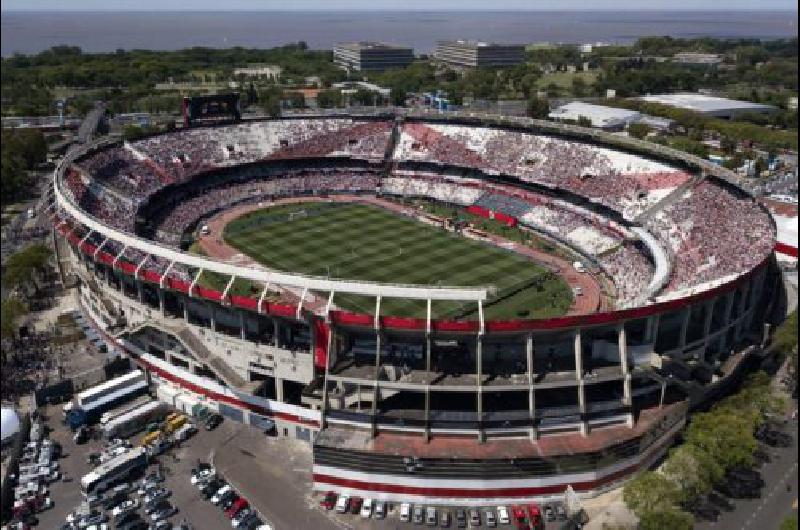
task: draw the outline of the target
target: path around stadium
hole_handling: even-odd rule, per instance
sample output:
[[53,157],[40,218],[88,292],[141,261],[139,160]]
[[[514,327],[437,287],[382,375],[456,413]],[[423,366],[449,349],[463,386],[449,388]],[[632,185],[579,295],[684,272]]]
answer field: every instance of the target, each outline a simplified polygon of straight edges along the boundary
[[[294,197],[234,207],[212,217],[205,223],[211,233],[198,237],[198,244],[208,256],[241,266],[265,269],[265,267],[225,242],[222,236],[225,226],[235,219],[250,212],[284,204],[312,202],[354,202],[370,204],[401,214],[416,217],[414,210],[396,203],[369,196],[336,195],[328,197]],[[588,273],[578,273],[569,261],[505,239],[494,235],[490,235],[493,244],[499,247],[512,249],[516,252],[555,271],[572,289],[579,287],[583,294],[575,297],[568,315],[588,314],[608,309],[598,280]],[[307,294],[304,305],[319,315],[324,310],[327,300],[323,297]],[[300,292],[283,288],[283,293],[289,300],[296,303],[300,298]]]

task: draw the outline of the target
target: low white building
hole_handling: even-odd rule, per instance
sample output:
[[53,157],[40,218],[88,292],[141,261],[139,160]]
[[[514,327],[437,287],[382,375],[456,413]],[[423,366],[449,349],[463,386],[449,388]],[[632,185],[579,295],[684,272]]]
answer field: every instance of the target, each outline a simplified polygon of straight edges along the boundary
[[566,104],[551,111],[548,117],[553,120],[558,121],[572,121],[576,122],[582,117],[589,119],[593,127],[609,130],[622,130],[629,124],[640,120],[642,116],[638,111],[598,105],[575,101]]
[[648,95],[638,98],[646,102],[661,104],[692,111],[705,115],[728,119],[732,119],[737,115],[745,113],[752,113],[769,114],[778,112],[778,108],[773,106],[744,101],[735,100],[702,94],[694,93],[681,93],[677,94]]
[[259,64],[253,64],[246,67],[234,69],[233,74],[235,76],[243,76],[250,77],[265,78],[277,81],[280,77],[282,73],[282,69],[280,66]]

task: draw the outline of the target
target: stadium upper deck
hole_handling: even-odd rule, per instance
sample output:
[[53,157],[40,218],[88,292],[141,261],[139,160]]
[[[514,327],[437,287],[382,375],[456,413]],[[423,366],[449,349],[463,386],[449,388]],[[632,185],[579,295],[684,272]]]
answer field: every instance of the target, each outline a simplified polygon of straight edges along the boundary
[[[690,163],[683,169],[629,152],[530,131],[436,122],[409,121],[400,126],[390,154],[394,169],[385,179],[367,166],[336,168],[344,160],[381,161],[390,149],[393,123],[385,119],[299,119],[250,122],[213,128],[191,129],[92,151],[65,170],[64,185],[76,204],[99,221],[132,234],[138,210],[167,186],[172,194],[180,183],[191,189],[195,177],[229,168],[245,167],[236,176],[217,179],[226,183],[228,194],[213,190],[204,196],[195,196],[161,221],[162,242],[176,243],[182,231],[224,197],[229,202],[244,195],[276,196],[315,190],[342,191],[378,191],[388,194],[423,197],[512,218],[514,222],[554,237],[598,265],[614,282],[619,307],[628,307],[682,295],[736,277],[760,263],[773,250],[775,231],[769,216],[746,194],[722,181],[690,174]],[[271,161],[288,161],[315,160],[314,167],[272,165],[262,166]],[[241,182],[243,176],[269,175],[261,183]]]

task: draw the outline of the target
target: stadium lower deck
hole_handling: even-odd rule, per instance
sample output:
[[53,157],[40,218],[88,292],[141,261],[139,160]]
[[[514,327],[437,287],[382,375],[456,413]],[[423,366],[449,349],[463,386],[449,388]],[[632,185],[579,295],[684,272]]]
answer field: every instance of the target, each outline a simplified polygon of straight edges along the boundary
[[[133,142],[91,146],[70,154],[56,171],[54,218],[63,273],[79,279],[82,309],[114,343],[160,380],[221,402],[220,410],[249,423],[270,415],[287,435],[315,436],[315,487],[387,499],[453,503],[548,497],[570,484],[581,494],[594,495],[658,459],[683,424],[688,408],[707,401],[736,381],[748,364],[748,345],[759,338],[782,286],[771,261],[776,232],[769,215],[720,168],[661,147],[576,128],[523,120],[423,117],[407,115],[278,119],[182,130]],[[518,284],[515,271],[540,272],[547,259],[535,263],[499,248],[511,241],[527,249],[528,234],[560,256],[562,277],[540,287],[563,293],[579,273],[567,276],[563,262],[575,256],[599,281],[605,302],[578,311],[554,299],[544,306],[535,297],[497,313],[491,297]],[[421,201],[432,208],[414,211],[418,220],[443,209],[461,213],[472,222],[473,237],[493,235],[493,246],[476,243],[354,202],[401,205]],[[288,201],[329,202],[329,198],[352,203],[318,215],[290,207],[231,222],[240,212]],[[198,241],[206,257],[180,252],[203,223],[212,231]],[[335,216],[350,212],[364,217],[363,227]],[[430,285],[430,280],[462,283],[461,288]],[[407,252],[392,254],[397,241]],[[282,275],[264,265],[292,271]]]

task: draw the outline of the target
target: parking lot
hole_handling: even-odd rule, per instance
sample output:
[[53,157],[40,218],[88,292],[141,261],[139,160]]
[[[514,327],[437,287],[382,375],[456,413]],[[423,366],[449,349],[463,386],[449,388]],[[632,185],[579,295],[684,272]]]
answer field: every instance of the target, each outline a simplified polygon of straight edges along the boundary
[[[259,430],[227,420],[212,432],[201,428],[196,435],[158,457],[158,463],[149,465],[147,474],[162,469],[166,478],[163,484],[171,493],[168,501],[179,510],[169,520],[176,525],[183,522],[195,529],[231,528],[231,522],[218,507],[203,498],[196,487],[190,483],[191,470],[201,462],[211,463],[220,475],[233,487],[276,529],[310,528],[334,530],[344,528],[360,529],[411,528],[420,526],[411,522],[401,522],[399,517],[400,505],[388,502],[386,519],[363,518],[355,514],[339,514],[320,506],[322,495],[312,493],[312,458],[310,445],[305,442],[267,436]],[[60,422],[60,410],[57,406],[48,408],[45,414],[52,429],[50,437],[61,444],[65,457],[59,462],[67,480],[51,484],[51,494],[56,506],[39,514],[40,528],[62,528],[68,513],[80,504],[83,499],[79,486],[80,478],[92,469],[86,459],[90,453],[102,451],[103,440],[90,440],[82,445],[76,445],[68,428]],[[444,508],[452,514],[450,528],[456,528],[456,507],[438,508],[439,518]],[[496,506],[481,508],[481,528],[485,528],[485,509],[491,509],[496,513]],[[560,523],[547,523],[548,530],[562,527]],[[134,445],[141,438],[140,434],[131,439]]]

